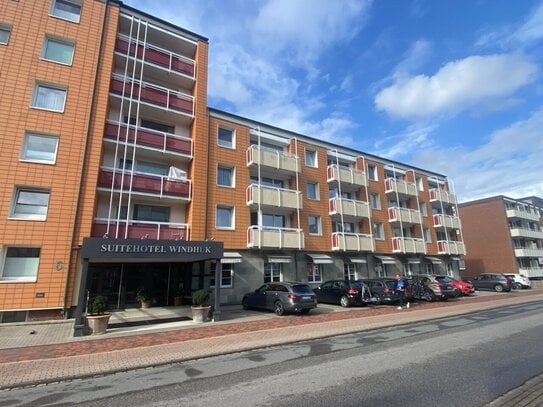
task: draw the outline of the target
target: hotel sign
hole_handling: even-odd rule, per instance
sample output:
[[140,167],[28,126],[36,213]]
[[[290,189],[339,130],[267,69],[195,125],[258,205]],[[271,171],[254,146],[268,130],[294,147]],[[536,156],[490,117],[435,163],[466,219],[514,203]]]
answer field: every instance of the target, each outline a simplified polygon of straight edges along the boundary
[[143,260],[171,262],[182,261],[197,261],[213,259],[220,259],[223,255],[223,243],[211,241],[195,241],[132,239],[85,238],[83,244],[81,251],[81,256],[85,259],[93,261],[101,260],[112,261],[134,262]]

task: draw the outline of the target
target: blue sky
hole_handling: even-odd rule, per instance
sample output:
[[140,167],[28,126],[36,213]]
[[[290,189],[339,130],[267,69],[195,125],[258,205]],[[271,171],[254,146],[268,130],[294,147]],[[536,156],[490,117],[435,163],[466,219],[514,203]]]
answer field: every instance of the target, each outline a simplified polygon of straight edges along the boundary
[[208,0],[125,0],[124,3],[209,38],[209,106],[307,135],[447,175],[461,202],[496,195],[518,198],[532,195],[543,196],[543,0]]

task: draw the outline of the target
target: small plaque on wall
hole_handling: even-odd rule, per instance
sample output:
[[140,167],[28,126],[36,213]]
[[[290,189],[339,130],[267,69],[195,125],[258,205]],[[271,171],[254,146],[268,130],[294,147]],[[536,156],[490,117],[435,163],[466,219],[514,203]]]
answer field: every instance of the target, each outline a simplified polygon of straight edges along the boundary
[[41,292],[37,292],[35,295],[36,298],[45,298],[45,293]]

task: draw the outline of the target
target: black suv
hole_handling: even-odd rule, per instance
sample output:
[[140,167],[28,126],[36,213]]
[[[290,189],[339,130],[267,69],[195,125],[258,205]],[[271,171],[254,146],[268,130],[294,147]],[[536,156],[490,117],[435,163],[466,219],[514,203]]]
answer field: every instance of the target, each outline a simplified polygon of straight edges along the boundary
[[[399,302],[399,295],[396,289],[397,279],[389,277],[387,278],[380,278],[364,279],[362,280],[367,286],[374,302],[378,304],[393,304]],[[405,288],[404,301],[412,301],[412,281],[404,279],[406,283]]]
[[364,305],[370,302],[370,295],[369,291],[364,283],[360,281],[336,280],[329,280],[314,289],[318,302],[327,303],[338,304],[344,307],[348,307],[352,305]]
[[483,273],[478,275],[464,278],[468,281],[471,282],[475,289],[480,290],[493,290],[497,292],[508,292],[512,290],[513,281],[503,274],[499,273]]
[[263,285],[254,291],[249,293],[245,294],[242,300],[243,309],[258,308],[271,310],[280,316],[287,312],[296,312],[307,313],[313,308],[317,306],[316,296],[310,286],[306,283],[294,282],[271,282]]

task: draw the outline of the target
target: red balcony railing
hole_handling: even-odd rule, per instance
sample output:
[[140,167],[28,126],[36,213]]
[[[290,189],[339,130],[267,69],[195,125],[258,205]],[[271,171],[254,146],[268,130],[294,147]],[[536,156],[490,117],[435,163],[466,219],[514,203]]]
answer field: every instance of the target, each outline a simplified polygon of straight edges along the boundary
[[130,221],[122,220],[118,224],[116,220],[110,220],[108,225],[108,219],[95,219],[91,235],[92,237],[129,238],[139,239],[143,238],[169,240],[189,240],[189,224],[164,223],[143,221]]

